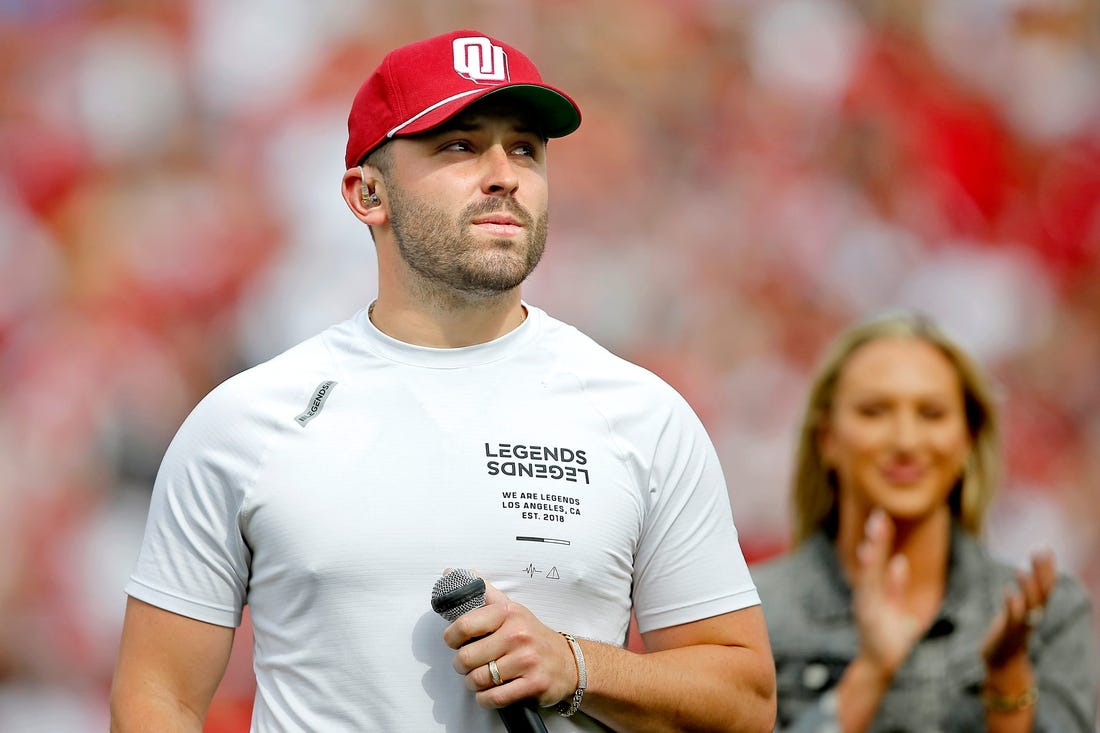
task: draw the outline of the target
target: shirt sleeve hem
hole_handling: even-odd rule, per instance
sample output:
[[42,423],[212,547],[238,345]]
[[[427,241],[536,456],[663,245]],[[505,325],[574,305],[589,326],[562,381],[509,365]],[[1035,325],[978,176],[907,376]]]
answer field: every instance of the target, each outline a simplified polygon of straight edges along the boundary
[[234,628],[239,627],[242,619],[242,610],[233,608],[220,607],[193,601],[150,587],[139,581],[131,578],[124,591],[132,597],[149,604],[180,615],[216,625]]
[[723,597],[669,609],[637,614],[638,629],[641,633],[700,620],[760,604],[760,599],[755,587]]

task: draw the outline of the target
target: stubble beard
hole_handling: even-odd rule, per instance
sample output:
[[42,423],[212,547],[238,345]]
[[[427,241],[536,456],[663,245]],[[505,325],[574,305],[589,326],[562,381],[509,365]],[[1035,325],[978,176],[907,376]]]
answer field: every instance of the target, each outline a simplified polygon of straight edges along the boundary
[[[389,206],[393,233],[401,257],[412,271],[419,275],[424,286],[441,296],[490,297],[512,290],[521,284],[536,267],[544,252],[548,228],[548,216],[545,210],[537,219],[511,199],[489,198],[469,206],[456,218],[428,202],[408,195],[390,185],[389,190]],[[527,235],[525,240],[499,239],[487,242],[469,230],[469,222],[475,217],[497,212],[506,212],[522,224]]]

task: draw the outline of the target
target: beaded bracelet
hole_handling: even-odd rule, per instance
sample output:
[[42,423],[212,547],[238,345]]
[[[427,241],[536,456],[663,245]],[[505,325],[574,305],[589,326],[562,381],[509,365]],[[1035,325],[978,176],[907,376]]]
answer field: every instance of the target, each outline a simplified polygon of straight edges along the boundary
[[999,713],[1012,713],[1024,710],[1034,705],[1038,697],[1038,691],[1037,687],[1032,687],[1017,695],[1003,696],[989,689],[982,690],[982,700],[987,710]]
[[570,646],[574,656],[578,672],[578,683],[577,688],[568,702],[564,700],[558,703],[556,707],[557,712],[563,717],[572,717],[579,709],[587,683],[585,660],[580,646],[574,636],[565,632],[559,632],[565,637]]

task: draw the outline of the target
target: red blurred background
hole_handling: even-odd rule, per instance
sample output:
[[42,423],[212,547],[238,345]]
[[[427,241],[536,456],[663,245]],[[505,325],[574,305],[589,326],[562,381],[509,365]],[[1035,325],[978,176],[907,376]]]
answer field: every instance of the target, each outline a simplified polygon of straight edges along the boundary
[[[164,448],[188,410],[217,382],[350,315],[374,296],[375,261],[369,234],[346,210],[339,194],[347,108],[358,85],[391,46],[459,27],[479,29],[524,49],[582,108],[585,120],[576,135],[551,143],[551,232],[548,252],[525,297],[666,378],[694,404],[720,451],[746,553],[758,560],[786,547],[787,481],[798,414],[810,370],[825,341],[854,318],[894,307],[920,308],[936,317],[994,376],[1004,412],[1007,474],[988,532],[996,553],[1015,562],[1043,544],[1097,596],[1100,465],[1100,4],[1086,0],[633,0],[239,1],[0,0],[0,730],[101,731],[124,602],[122,588],[136,554],[153,477]],[[206,727],[209,733],[247,731],[252,685],[247,622]]]

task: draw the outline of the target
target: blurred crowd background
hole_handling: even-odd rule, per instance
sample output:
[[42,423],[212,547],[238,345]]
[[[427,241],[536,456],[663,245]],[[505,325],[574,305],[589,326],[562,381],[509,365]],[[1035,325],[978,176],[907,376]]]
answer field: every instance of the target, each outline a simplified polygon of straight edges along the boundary
[[[758,560],[787,546],[787,479],[806,380],[825,342],[855,318],[901,306],[926,311],[975,354],[994,378],[1004,414],[1007,471],[987,535],[996,553],[1015,563],[1043,544],[1100,599],[1100,161],[1100,3],[1088,0],[289,0],[0,0],[0,731],[106,731],[106,700],[124,605],[122,589],[137,552],[154,473],[170,437],[191,408],[215,383],[354,313],[373,298],[376,263],[368,231],[349,214],[339,194],[347,111],[355,90],[389,48],[462,26],[494,34],[526,51],[581,106],[585,120],[576,135],[551,142],[551,230],[548,254],[528,285],[526,298],[664,377],[694,404],[720,451],[745,551]],[[246,731],[252,686],[246,623],[206,729],[213,733]]]

